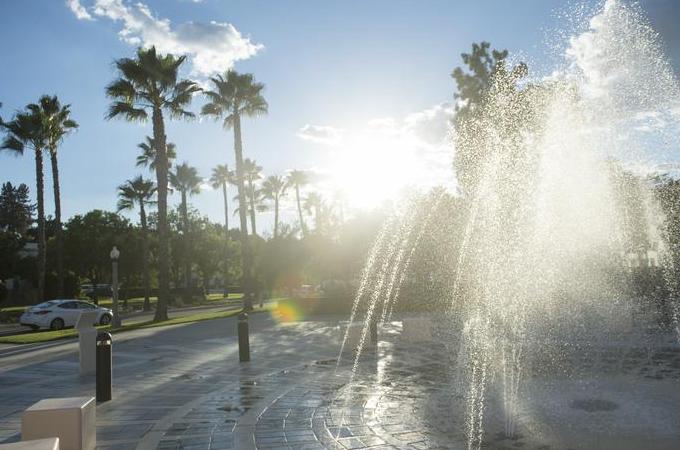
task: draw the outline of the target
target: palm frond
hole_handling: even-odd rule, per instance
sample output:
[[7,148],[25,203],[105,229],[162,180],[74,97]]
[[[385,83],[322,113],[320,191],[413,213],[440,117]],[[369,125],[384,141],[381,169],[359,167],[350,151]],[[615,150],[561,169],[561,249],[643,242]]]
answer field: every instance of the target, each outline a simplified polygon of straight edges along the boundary
[[115,80],[106,87],[106,95],[110,98],[115,99],[129,103],[135,102],[134,101],[137,96],[137,93],[135,87],[132,82],[127,79],[120,78]]
[[139,108],[136,108],[131,104],[124,102],[116,101],[111,104],[107,113],[106,118],[109,119],[115,118],[120,116],[127,120],[132,122],[137,121],[141,122],[147,120],[148,116],[147,112],[143,109]]
[[18,154],[23,155],[25,148],[25,144],[14,136],[8,134],[3,140],[2,144],[0,144],[0,150],[8,150]]
[[184,162],[175,166],[175,170],[169,173],[169,180],[172,187],[180,191],[192,195],[200,193],[200,186],[203,180],[198,174],[196,168],[191,166],[186,162]]

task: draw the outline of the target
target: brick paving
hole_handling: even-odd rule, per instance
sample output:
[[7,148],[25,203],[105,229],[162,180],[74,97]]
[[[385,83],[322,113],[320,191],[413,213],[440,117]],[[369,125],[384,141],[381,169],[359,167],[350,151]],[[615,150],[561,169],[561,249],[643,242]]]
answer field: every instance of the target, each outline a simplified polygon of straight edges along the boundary
[[[351,377],[351,357],[336,367],[342,324],[333,319],[278,325],[265,315],[251,317],[252,339],[252,362],[239,365],[233,318],[164,329],[114,344],[114,400],[97,405],[98,449],[122,450],[133,449],[393,449],[466,448],[466,387],[456,375],[455,358],[442,342],[411,344],[400,339],[400,323],[381,328],[379,347],[366,350],[356,375]],[[527,401],[515,437],[506,437],[493,410],[499,410],[498,397],[489,392],[488,428],[483,448],[508,449],[594,448],[577,444],[596,438],[600,448],[679,448],[680,348],[667,345],[652,349],[615,348],[597,355],[596,364],[577,352],[566,357],[579,359],[578,364],[537,362],[525,394]],[[93,377],[78,377],[77,354],[71,353],[33,363],[0,365],[0,441],[18,440],[21,412],[40,398],[94,394]],[[613,410],[588,412],[572,406],[574,399],[612,399]],[[591,371],[564,375],[563,368],[577,366]],[[565,422],[582,433],[575,441]],[[628,420],[632,414],[644,415],[634,417],[635,427]],[[609,427],[609,434],[601,435],[602,427]],[[633,446],[620,445],[624,438]]]

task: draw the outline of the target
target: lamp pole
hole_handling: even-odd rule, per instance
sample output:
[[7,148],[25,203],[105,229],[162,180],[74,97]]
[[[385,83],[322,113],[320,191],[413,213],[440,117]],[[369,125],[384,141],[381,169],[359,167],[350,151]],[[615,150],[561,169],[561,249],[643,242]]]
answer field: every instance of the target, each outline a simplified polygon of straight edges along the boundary
[[112,301],[113,305],[113,309],[112,328],[118,328],[121,326],[121,322],[119,314],[118,303],[118,261],[120,254],[120,252],[115,245],[110,253],[112,264],[112,293],[113,297]]

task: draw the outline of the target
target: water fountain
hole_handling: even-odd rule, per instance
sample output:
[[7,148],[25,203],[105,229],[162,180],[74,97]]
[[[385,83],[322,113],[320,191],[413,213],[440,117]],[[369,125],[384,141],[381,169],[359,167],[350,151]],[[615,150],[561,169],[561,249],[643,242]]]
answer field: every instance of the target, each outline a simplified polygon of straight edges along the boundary
[[[445,279],[446,293],[434,308],[445,333],[439,336],[451,360],[446,377],[450,376],[452,395],[461,387],[452,416],[463,416],[466,448],[477,449],[489,442],[490,430],[502,430],[503,439],[529,434],[537,441],[556,445],[599,443],[605,448],[634,448],[654,442],[660,448],[675,448],[677,435],[637,440],[635,421],[645,422],[646,417],[628,417],[625,412],[611,430],[630,430],[631,439],[599,433],[585,424],[592,416],[578,416],[572,411],[615,411],[630,398],[620,393],[619,380],[612,383],[621,396],[613,401],[600,398],[555,399],[580,387],[587,396],[611,374],[602,364],[614,361],[615,366],[635,352],[651,355],[660,342],[677,350],[677,341],[666,343],[664,331],[648,332],[657,324],[631,292],[629,278],[630,253],[654,251],[670,279],[674,272],[664,239],[665,221],[648,183],[640,181],[641,168],[667,161],[680,139],[680,89],[663,54],[658,39],[637,6],[617,0],[607,0],[567,43],[562,65],[549,76],[527,81],[510,72],[497,75],[484,109],[469,126],[474,132],[458,134],[456,144],[476,149],[481,161],[473,191],[460,201],[466,224],[458,229]],[[342,346],[340,359],[353,358],[352,380],[346,394],[351,397],[371,322],[392,323],[396,303],[410,301],[400,290],[410,280],[413,258],[424,236],[443,225],[437,212],[444,194],[435,191],[419,202],[413,201],[386,223],[371,252],[353,308],[351,320],[364,319],[363,336],[354,354]],[[558,411],[549,411],[536,405],[542,401],[557,405]],[[580,438],[564,437],[573,432],[581,433]],[[666,283],[673,298],[673,283]]]

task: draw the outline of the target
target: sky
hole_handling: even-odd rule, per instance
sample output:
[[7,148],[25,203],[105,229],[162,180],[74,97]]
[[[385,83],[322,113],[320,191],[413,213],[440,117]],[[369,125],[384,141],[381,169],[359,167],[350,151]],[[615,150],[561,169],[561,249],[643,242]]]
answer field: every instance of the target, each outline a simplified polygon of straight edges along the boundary
[[[0,42],[5,43],[0,68],[0,116],[5,118],[43,94],[58,95],[62,102],[71,104],[73,118],[80,124],[78,131],[65,139],[59,151],[63,214],[65,218],[96,208],[115,211],[117,186],[141,173],[152,178],[152,173],[134,166],[138,143],[151,133],[151,125],[104,119],[108,103],[103,89],[116,75],[113,63],[117,58],[133,56],[137,45],[155,45],[161,51],[189,55],[183,75],[207,86],[209,76],[228,69],[251,73],[266,86],[264,95],[269,104],[269,115],[243,121],[244,153],[262,166],[264,175],[284,175],[290,169],[312,170],[317,174],[315,187],[330,199],[342,195],[355,208],[371,208],[408,186],[448,185],[455,189],[455,176],[451,167],[453,152],[447,125],[453,114],[454,83],[449,74],[461,63],[460,54],[469,50],[471,43],[485,40],[526,60],[534,73],[550,73],[552,30],[563,28],[564,0],[387,1],[233,0],[0,0]],[[233,135],[211,120],[199,118],[191,122],[170,121],[167,125],[168,140],[177,144],[178,162],[187,161],[207,178],[215,164],[233,164]],[[648,0],[641,4],[663,41],[674,68],[680,66],[680,1]],[[20,157],[0,153],[0,182],[26,183],[33,190],[36,182],[32,155]],[[223,222],[221,192],[207,188],[191,200],[192,205],[215,221]],[[53,210],[49,170],[46,166],[46,212]],[[259,229],[271,227],[273,213],[261,214]],[[284,221],[293,222],[292,202],[285,203]],[[198,112],[205,99],[198,95],[190,109]],[[174,206],[180,201],[177,194],[169,200]]]

